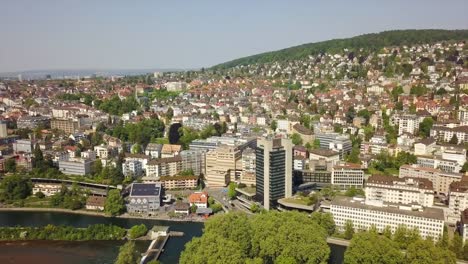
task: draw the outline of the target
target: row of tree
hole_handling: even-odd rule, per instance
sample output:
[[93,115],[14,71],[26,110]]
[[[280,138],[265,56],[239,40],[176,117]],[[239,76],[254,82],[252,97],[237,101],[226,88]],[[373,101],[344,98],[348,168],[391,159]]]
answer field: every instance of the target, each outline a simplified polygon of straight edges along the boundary
[[85,228],[77,228],[69,226],[59,226],[49,225],[41,227],[0,227],[0,240],[68,240],[75,241],[98,240],[120,240],[124,238],[127,232],[124,228],[113,225],[95,224],[97,225],[91,225]]

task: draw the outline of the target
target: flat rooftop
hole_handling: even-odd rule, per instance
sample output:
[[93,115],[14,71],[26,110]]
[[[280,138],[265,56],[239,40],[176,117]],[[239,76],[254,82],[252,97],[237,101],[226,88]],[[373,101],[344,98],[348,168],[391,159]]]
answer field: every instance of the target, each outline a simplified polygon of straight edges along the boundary
[[399,206],[406,206],[408,205],[396,204],[384,203],[384,206],[379,206],[367,204],[363,201],[355,200],[349,197],[335,197],[331,203],[333,207],[333,205],[343,206],[362,209],[378,211],[397,214],[406,215],[412,215],[412,216],[428,218],[435,219],[443,221],[445,220],[444,213],[442,209],[434,208],[425,208],[421,211],[405,210],[399,209]]

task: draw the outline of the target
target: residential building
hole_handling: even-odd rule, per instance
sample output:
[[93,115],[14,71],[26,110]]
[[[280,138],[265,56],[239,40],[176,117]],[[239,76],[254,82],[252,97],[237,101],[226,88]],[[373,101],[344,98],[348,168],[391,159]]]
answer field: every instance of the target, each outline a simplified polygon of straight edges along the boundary
[[468,176],[464,176],[466,177],[462,177],[461,181],[457,182],[452,182],[450,185],[450,190],[448,196],[449,207],[449,211],[450,217],[454,217],[457,221],[461,215],[463,211],[468,208]]
[[430,136],[435,138],[441,141],[449,142],[452,138],[455,135],[458,141],[457,145],[458,144],[462,144],[466,142],[468,142],[468,126],[461,126],[450,128],[452,127],[437,126],[433,126],[430,131]]
[[0,138],[4,138],[8,136],[7,129],[7,124],[3,122],[0,122]]
[[432,153],[435,149],[436,144],[436,140],[433,138],[426,138],[414,144],[414,155],[432,155]]
[[91,174],[92,172],[92,166],[94,162],[94,161],[86,159],[71,159],[67,161],[59,161],[59,169],[62,173],[70,175],[82,175]]
[[192,170],[195,176],[205,175],[205,151],[199,150],[184,150],[180,152],[182,171]]
[[178,156],[182,149],[182,146],[180,145],[169,144],[165,144],[162,146],[161,153],[161,158],[166,158]]
[[290,139],[278,138],[271,139],[267,138],[262,138],[257,143],[258,145],[256,151],[256,196],[261,202],[266,210],[269,210],[276,207],[278,199],[292,197],[292,186],[293,158],[292,153],[293,145]]
[[[177,189],[193,189],[197,187],[198,185],[198,181],[199,177],[191,175],[187,176],[164,176],[159,178],[160,183],[161,182],[163,187],[168,190]],[[147,182],[151,182],[151,180],[145,179],[142,181]]]
[[337,197],[331,202],[330,211],[333,216],[336,226],[339,231],[344,231],[347,221],[352,221],[353,225],[356,230],[368,230],[374,225],[378,232],[382,232],[388,226],[393,234],[399,226],[404,225],[409,229],[418,229],[422,238],[430,237],[436,240],[443,235],[444,223],[444,214],[442,209],[436,208],[424,208],[414,205],[395,205],[383,203],[382,201],[376,201],[366,200],[362,198]]
[[22,129],[26,129],[26,128],[30,129],[34,129],[39,127],[42,128],[49,128],[50,126],[50,118],[45,116],[22,116],[24,117],[20,117],[17,121],[17,128]]
[[351,187],[362,188],[364,183],[364,172],[359,164],[346,163],[337,165],[332,168],[331,181],[332,185],[340,186],[340,188],[347,189]]
[[255,178],[255,174],[256,166],[255,168],[256,161],[256,157],[255,150],[251,148],[246,148],[242,153],[242,171],[240,179],[240,183],[242,183],[248,185],[255,185],[256,181]]
[[402,135],[404,133],[408,133],[414,135],[419,129],[420,120],[418,116],[414,114],[403,114],[399,115],[395,115],[394,118],[394,123],[398,125],[398,135]]
[[159,209],[161,204],[162,188],[161,183],[132,183],[128,200],[127,205],[127,211],[131,214],[144,214],[150,216],[157,212]]
[[174,157],[170,157],[150,160],[147,165],[146,171],[146,175],[145,179],[148,178],[154,178],[153,179],[160,177],[170,176],[174,176],[180,172],[182,167],[182,160],[180,156],[176,156]]
[[163,146],[162,144],[150,143],[149,143],[146,148],[145,151],[145,155],[150,156],[153,158],[161,158],[161,154],[162,146]]
[[427,179],[423,178],[397,178],[392,176],[378,175],[374,175],[369,177],[366,183],[365,190],[366,198],[372,200],[377,200],[388,203],[401,204],[409,205],[415,203],[427,207],[433,206],[434,196],[433,183]]
[[193,192],[188,198],[190,206],[196,205],[195,206],[198,208],[208,208],[208,194],[205,192]]
[[125,177],[133,178],[141,176],[143,173],[142,165],[141,161],[137,160],[127,160],[122,163],[122,172]]
[[71,134],[76,132],[80,127],[80,120],[66,119],[52,119],[50,123],[51,123],[51,129],[57,129],[63,131],[68,134]]
[[462,237],[464,243],[466,243],[468,239],[468,209],[463,210],[460,217],[460,233]]
[[142,154],[137,154],[125,153],[125,161],[131,161],[129,160],[139,161],[141,164],[141,168],[142,166],[143,171],[146,171],[147,165],[151,158],[152,157]]
[[434,191],[437,193],[448,194],[450,185],[452,182],[456,182],[461,180],[463,174],[457,173],[453,173],[445,172],[439,169],[427,168],[422,167],[417,165],[404,165],[400,167],[399,176],[401,178],[405,177],[420,178],[425,178],[429,180],[433,183]]

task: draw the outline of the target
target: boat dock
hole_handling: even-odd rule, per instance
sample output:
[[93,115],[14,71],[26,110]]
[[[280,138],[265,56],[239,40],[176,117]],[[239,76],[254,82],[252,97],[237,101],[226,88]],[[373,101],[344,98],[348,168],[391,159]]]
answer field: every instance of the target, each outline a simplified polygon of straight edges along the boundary
[[159,226],[154,226],[149,232],[149,236],[151,237],[152,241],[149,246],[147,250],[143,255],[140,264],[145,264],[151,260],[158,260],[163,251],[165,246],[167,242],[171,236],[176,237],[180,237],[184,235],[184,232],[172,231],[169,232],[169,227]]

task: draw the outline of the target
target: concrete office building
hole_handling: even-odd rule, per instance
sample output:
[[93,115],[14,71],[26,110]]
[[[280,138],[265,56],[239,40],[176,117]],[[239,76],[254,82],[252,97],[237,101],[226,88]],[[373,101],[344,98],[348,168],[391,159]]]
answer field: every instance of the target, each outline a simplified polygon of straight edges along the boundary
[[127,205],[127,212],[135,214],[142,214],[150,216],[159,210],[161,202],[162,188],[161,183],[132,183]]
[[351,187],[362,188],[364,183],[364,172],[359,164],[346,163],[344,164],[337,165],[332,168],[331,181],[332,185],[336,185],[343,189],[347,189]]
[[287,198],[292,196],[292,186],[293,158],[292,154],[293,146],[291,139],[277,138],[273,139],[263,138],[258,141],[258,145],[256,149],[256,198],[262,202],[263,206],[266,210],[269,210],[276,207],[277,200],[283,198]]
[[72,159],[74,160],[63,161],[59,161],[59,169],[62,173],[70,175],[82,175],[91,174],[92,172],[92,166],[94,161],[89,160],[85,159]]
[[24,117],[20,117],[17,121],[17,127],[20,129],[27,129],[25,128],[34,129],[39,127],[44,128],[49,128],[50,126],[50,118],[45,116],[22,116]]
[[397,178],[392,176],[378,175],[373,175],[367,180],[365,188],[366,198],[372,200],[378,200],[384,202],[399,204],[404,204],[406,205],[416,203],[426,207],[432,207],[434,199],[433,183],[427,179],[421,178]]
[[344,158],[344,156],[350,153],[352,148],[352,143],[348,136],[342,135],[338,133],[321,133],[316,135],[316,140],[317,138],[320,142],[320,148],[327,149],[335,151],[339,153],[339,157],[342,161]]
[[136,160],[128,160],[122,163],[122,172],[125,177],[138,177],[142,175],[143,173],[142,165],[140,161]]
[[242,170],[241,150],[236,147],[223,145],[213,150],[211,150],[206,153],[206,177],[205,177],[207,185],[213,187],[218,187],[225,186],[231,181],[238,181],[240,177]]
[[362,198],[337,197],[331,202],[330,211],[333,216],[336,226],[339,231],[344,231],[346,224],[348,220],[352,221],[353,225],[356,230],[368,230],[374,225],[379,232],[383,232],[388,225],[393,234],[400,225],[404,225],[409,229],[418,229],[422,238],[431,237],[436,240],[442,236],[444,227],[444,213],[442,209],[436,208],[426,208],[416,205],[401,205],[387,204],[380,201],[373,201]]
[[12,144],[14,153],[32,153],[32,152],[34,148],[33,144],[34,142],[30,140],[26,139],[21,139],[17,140]]
[[148,178],[156,178],[168,176],[174,176],[178,174],[181,170],[182,166],[182,160],[180,156],[173,157],[163,158],[150,160],[147,164],[146,169],[146,175],[145,179]]

